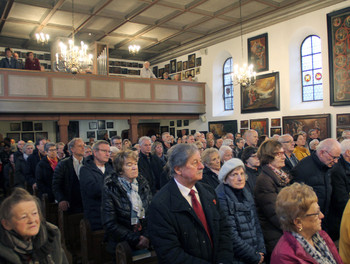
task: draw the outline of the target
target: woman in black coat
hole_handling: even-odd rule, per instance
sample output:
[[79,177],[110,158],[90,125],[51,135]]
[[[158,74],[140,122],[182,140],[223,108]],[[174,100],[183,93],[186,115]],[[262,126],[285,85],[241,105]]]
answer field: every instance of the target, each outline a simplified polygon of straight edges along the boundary
[[247,174],[246,174],[243,162],[239,159],[233,158],[233,159],[226,161],[219,172],[219,178],[222,182],[216,189],[217,196],[231,228],[231,239],[233,254],[232,258],[234,263],[239,264],[249,263],[258,264],[263,262],[266,251],[262,232],[255,207],[254,200],[251,194],[245,187]]
[[214,189],[218,186],[220,182],[218,178],[218,174],[221,166],[220,155],[218,150],[214,148],[210,148],[205,150],[204,151],[201,155],[201,157],[202,161],[205,166],[203,170],[203,177],[201,181],[199,182],[205,183],[209,185]]
[[113,174],[106,177],[104,181],[104,186],[102,194],[102,223],[107,235],[108,244],[107,248],[113,255],[118,242],[127,241],[132,249],[145,249],[149,247],[149,242],[147,230],[147,211],[152,198],[150,188],[146,179],[138,174],[137,156],[136,152],[129,150],[119,152],[113,162],[113,164],[117,174]]
[[265,260],[269,261],[269,258],[280,237],[282,236],[283,232],[280,226],[279,220],[276,214],[276,207],[275,207],[277,196],[281,189],[289,184],[290,180],[289,175],[285,173],[282,169],[285,165],[285,155],[281,143],[275,140],[265,140],[258,150],[258,157],[262,166],[261,172],[257,179],[254,192],[255,202],[260,222],[264,236],[267,253]]

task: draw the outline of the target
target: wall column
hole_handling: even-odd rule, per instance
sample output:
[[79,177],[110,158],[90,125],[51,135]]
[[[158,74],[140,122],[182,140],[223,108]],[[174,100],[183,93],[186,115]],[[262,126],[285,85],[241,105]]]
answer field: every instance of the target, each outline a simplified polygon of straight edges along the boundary
[[68,132],[69,118],[66,116],[60,116],[58,122],[60,137],[60,141],[66,144],[68,143]]
[[138,128],[139,118],[136,116],[130,116],[129,122],[130,128],[130,133],[129,137],[131,141],[133,144],[137,142],[138,136]]

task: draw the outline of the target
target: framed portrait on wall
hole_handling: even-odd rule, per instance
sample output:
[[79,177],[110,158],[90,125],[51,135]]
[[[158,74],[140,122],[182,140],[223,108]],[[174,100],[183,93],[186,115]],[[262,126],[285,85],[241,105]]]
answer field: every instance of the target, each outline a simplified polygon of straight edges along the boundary
[[248,128],[248,125],[249,121],[247,120],[241,120],[240,122],[241,128]]
[[177,72],[181,72],[182,70],[182,61],[178,61],[177,64]]
[[172,60],[170,62],[170,73],[176,73],[177,69],[176,70],[177,66],[176,59]]
[[95,131],[87,131],[87,136],[88,140],[90,138],[95,138]]
[[270,135],[271,137],[276,134],[279,135],[281,135],[281,128],[270,128]]
[[237,120],[232,120],[230,121],[221,121],[209,122],[208,125],[208,131],[213,133],[215,138],[221,137],[228,133],[232,133],[233,134],[237,133]]
[[280,127],[281,125],[281,119],[279,118],[271,118],[271,127]]
[[189,68],[193,68],[195,67],[196,57],[195,52],[194,54],[188,55],[188,66]]
[[266,33],[261,35],[253,37],[248,39],[248,64],[253,64],[254,66],[254,71],[257,72],[268,71],[269,69],[268,48],[268,34]]
[[10,131],[21,131],[21,123],[10,123]]
[[265,119],[251,119],[250,122],[250,129],[253,129],[257,131],[259,136],[263,135],[267,135],[267,137],[269,132],[268,127],[268,118],[263,118]]

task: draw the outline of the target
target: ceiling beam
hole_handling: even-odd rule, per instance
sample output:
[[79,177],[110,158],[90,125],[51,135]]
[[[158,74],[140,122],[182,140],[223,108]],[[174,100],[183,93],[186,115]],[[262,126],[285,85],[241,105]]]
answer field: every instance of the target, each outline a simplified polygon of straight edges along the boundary
[[8,0],[7,2],[4,10],[1,17],[0,28],[0,34],[4,26],[9,13],[12,7],[14,0]]

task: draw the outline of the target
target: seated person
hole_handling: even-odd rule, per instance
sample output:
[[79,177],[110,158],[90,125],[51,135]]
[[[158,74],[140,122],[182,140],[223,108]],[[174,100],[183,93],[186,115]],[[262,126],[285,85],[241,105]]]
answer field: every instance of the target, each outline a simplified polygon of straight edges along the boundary
[[41,71],[41,68],[39,60],[36,58],[34,58],[34,53],[32,52],[27,52],[27,57],[25,63],[25,69],[28,70],[36,70]]
[[170,76],[169,76],[168,72],[164,72],[162,78],[162,79],[167,80],[171,80]]
[[147,227],[147,218],[148,208],[152,198],[151,191],[146,179],[139,175],[138,166],[138,156],[136,152],[131,150],[118,152],[113,162],[114,168],[117,174],[108,175],[105,179],[102,194],[102,223],[107,235],[107,249],[111,254],[115,255],[116,246],[119,242],[126,241],[132,249],[145,249],[149,247],[149,243]]

